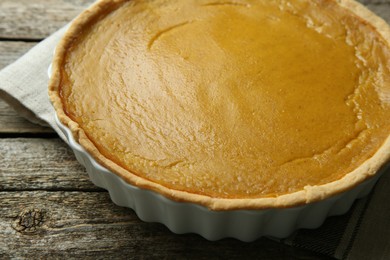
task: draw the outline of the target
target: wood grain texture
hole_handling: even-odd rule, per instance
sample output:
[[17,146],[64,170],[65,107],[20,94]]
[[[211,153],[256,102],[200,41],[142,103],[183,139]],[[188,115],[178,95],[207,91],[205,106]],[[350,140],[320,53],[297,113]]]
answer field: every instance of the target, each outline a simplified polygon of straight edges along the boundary
[[0,248],[0,258],[41,258],[75,258],[79,257],[93,259],[113,258],[150,259],[264,259],[326,259],[298,249],[280,245],[268,239],[261,239],[253,243],[245,243],[230,239],[214,242],[210,242],[196,235],[191,234],[181,235],[174,234],[161,224],[145,223],[139,220],[133,211],[113,205],[109,198],[107,193],[97,192],[58,192],[37,191],[33,192],[0,192],[1,209],[0,222],[0,241],[7,241]]
[[63,26],[74,18],[83,10],[95,1],[93,0],[11,0],[0,0],[0,38],[13,39],[21,39],[36,40],[43,39]]
[[73,153],[64,142],[57,138],[52,139],[32,138],[2,138],[0,142],[0,191],[42,190],[60,190],[82,191],[104,191],[91,183],[85,170],[76,160]]
[[18,113],[5,102],[0,99],[0,137],[11,134],[15,135],[16,134],[39,134],[54,133],[54,131],[50,128],[37,125],[30,122],[24,118],[18,115]]
[[[0,70],[11,63],[16,60],[25,53],[31,48],[37,44],[33,42],[30,42],[0,41]],[[0,25],[1,27],[1,22]]]
[[162,225],[141,222],[132,210],[115,206],[105,191],[96,187],[90,182],[84,169],[78,164],[69,148],[59,139],[28,139],[24,138],[8,139],[2,138],[0,142],[0,206],[0,258],[51,258],[86,257],[90,259],[110,257],[115,258],[169,258],[209,259],[253,257],[263,257],[267,259],[290,259],[294,257],[304,259],[328,259],[309,252],[293,248],[265,239],[261,239],[254,243],[244,243],[230,239],[217,242],[210,242],[196,235],[175,235]]

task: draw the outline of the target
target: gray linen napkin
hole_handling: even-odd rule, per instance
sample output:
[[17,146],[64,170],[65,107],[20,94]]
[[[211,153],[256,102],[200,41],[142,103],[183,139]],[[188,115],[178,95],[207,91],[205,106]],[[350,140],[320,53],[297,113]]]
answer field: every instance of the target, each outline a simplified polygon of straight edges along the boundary
[[[343,216],[329,217],[321,228],[314,230],[299,230],[289,238],[280,241],[292,246],[306,249],[339,259],[390,259],[390,204],[387,200],[390,196],[390,175],[388,171],[380,180],[375,189],[367,198],[357,201],[349,212]],[[61,132],[54,123],[54,111],[49,101],[47,92],[48,78],[48,67],[51,62],[54,49],[65,30],[63,28],[37,45],[17,61],[0,71],[0,97],[9,103],[30,121],[42,124],[48,124],[65,140]]]
[[56,125],[54,117],[54,108],[52,107],[48,98],[48,69],[52,60],[55,47],[66,30],[67,25],[38,44],[30,50],[23,56],[16,61],[0,71],[0,97],[13,107],[18,113],[30,121],[45,126],[50,126],[55,130],[64,141],[66,141],[65,137]]

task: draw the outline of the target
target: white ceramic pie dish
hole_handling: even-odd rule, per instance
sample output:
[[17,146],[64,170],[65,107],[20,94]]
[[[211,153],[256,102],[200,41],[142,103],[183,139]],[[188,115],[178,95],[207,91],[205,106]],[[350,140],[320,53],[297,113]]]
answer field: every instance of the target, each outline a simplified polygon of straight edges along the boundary
[[[190,232],[199,234],[210,240],[220,239],[226,237],[233,237],[245,241],[251,241],[261,236],[271,236],[279,238],[286,237],[298,228],[315,228],[321,225],[327,216],[345,213],[356,199],[365,195],[371,190],[375,183],[384,171],[374,174],[379,164],[375,166],[365,162],[365,167],[359,169],[359,177],[369,178],[359,185],[349,190],[324,200],[290,208],[282,208],[293,204],[266,204],[272,206],[265,206],[266,210],[228,210],[216,211],[194,203],[182,203],[165,197],[157,192],[139,188],[126,182],[126,174],[114,173],[102,166],[84,149],[80,146],[74,138],[71,131],[57,119],[59,127],[66,137],[78,160],[86,167],[91,179],[95,184],[108,190],[112,199],[117,205],[133,208],[140,218],[145,221],[163,223],[175,233],[186,233]],[[310,186],[300,193],[308,194],[310,198],[306,197],[306,202],[325,196],[328,189],[318,186],[313,188]],[[343,184],[349,188],[360,182],[364,178],[352,180],[356,176],[352,174],[343,180]],[[60,111],[59,115],[62,121],[66,122],[64,112]],[[96,158],[103,162],[99,153],[95,153]],[[231,199],[232,203],[236,203],[239,199]],[[276,200],[280,197],[275,198],[266,198],[270,200]],[[305,199],[298,202],[305,203]],[[55,95],[57,101],[59,97]],[[61,106],[57,104],[57,109]],[[381,150],[386,150],[387,146]],[[111,164],[103,163],[108,166]],[[114,170],[117,168],[109,167]],[[123,180],[119,175],[123,176]],[[130,183],[138,183],[134,181]]]
[[167,198],[153,191],[138,188],[127,183],[122,179],[99,164],[76,142],[70,130],[61,123],[56,116],[56,121],[59,127],[66,137],[71,148],[74,152],[77,159],[86,169],[92,182],[97,186],[104,188],[108,191],[113,202],[117,205],[133,209],[141,220],[148,222],[158,222],[167,226],[172,232],[180,234],[187,233],[196,233],[209,240],[216,240],[229,237],[249,242],[263,236],[270,236],[278,238],[286,238],[296,230],[302,228],[318,228],[328,216],[344,214],[349,210],[355,200],[368,194],[385,170],[383,169],[371,178],[352,189],[327,199],[297,207],[260,210],[247,210],[213,211],[203,206],[190,203],[177,202]]

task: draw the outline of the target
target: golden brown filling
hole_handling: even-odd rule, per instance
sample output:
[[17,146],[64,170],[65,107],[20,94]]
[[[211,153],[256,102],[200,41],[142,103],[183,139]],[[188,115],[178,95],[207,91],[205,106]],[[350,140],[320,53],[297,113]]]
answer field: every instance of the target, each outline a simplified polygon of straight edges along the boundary
[[239,0],[137,1],[128,1],[115,10],[99,18],[79,35],[68,51],[62,72],[61,94],[66,113],[79,124],[101,153],[129,171],[170,188],[222,198],[245,198],[274,196],[300,190],[307,185],[318,185],[338,180],[371,156],[390,133],[390,51],[384,40],[368,25],[332,1]]

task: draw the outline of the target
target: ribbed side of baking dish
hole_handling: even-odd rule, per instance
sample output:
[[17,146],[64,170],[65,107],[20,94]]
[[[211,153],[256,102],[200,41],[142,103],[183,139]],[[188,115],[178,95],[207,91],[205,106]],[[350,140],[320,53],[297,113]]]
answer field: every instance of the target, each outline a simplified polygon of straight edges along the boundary
[[70,130],[61,123],[56,116],[57,124],[66,137],[78,161],[85,166],[91,180],[94,184],[107,190],[113,202],[120,206],[132,208],[141,220],[148,222],[158,222],[167,226],[172,232],[180,234],[187,233],[196,233],[209,240],[215,240],[230,237],[249,242],[263,236],[270,236],[278,238],[285,238],[299,228],[318,228],[328,216],[344,214],[349,210],[355,200],[368,194],[384,171],[383,169],[373,177],[354,188],[338,195],[325,200],[297,207],[260,210],[246,210],[214,211],[202,206],[190,203],[176,202],[150,190],[141,189],[127,183],[119,177],[99,164],[76,142]]

